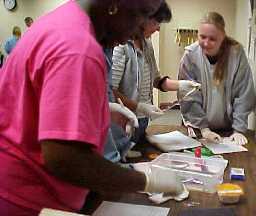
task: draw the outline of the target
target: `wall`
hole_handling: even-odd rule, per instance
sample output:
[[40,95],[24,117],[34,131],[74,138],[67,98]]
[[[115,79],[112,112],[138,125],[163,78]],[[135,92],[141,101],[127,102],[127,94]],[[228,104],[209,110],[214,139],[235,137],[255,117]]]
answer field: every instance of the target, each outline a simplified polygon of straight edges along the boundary
[[248,29],[249,25],[248,21],[250,17],[251,13],[249,6],[250,6],[249,1],[245,0],[236,0],[236,8],[235,27],[235,37],[245,48],[246,50],[248,47]]
[[[158,68],[159,66],[159,56],[160,52],[159,47],[159,37],[160,33],[158,32],[157,32],[153,34],[151,38],[153,45],[155,56],[157,64]],[[158,96],[159,98],[158,90],[155,88],[153,88],[153,103],[157,105],[159,105],[159,100]]]
[[[238,41],[242,43],[244,47],[247,54],[248,54],[249,36],[249,28],[250,24],[249,19],[252,15],[249,0],[236,0],[236,6],[237,4],[236,11],[236,21],[235,36]],[[256,63],[254,59],[253,61],[252,55],[249,55],[248,58],[253,73],[254,83],[255,85],[256,83]],[[249,117],[248,122],[249,129],[255,129],[256,122],[255,113],[251,113]],[[256,33],[256,32],[255,28],[254,30],[251,31]]]
[[12,34],[12,30],[13,26],[17,25],[21,28],[23,33],[25,31],[26,27],[24,23],[24,19],[26,16],[30,16],[34,19],[35,19],[44,14],[48,11],[67,1],[68,0],[45,0],[38,2],[40,1],[32,0],[17,0],[17,6],[14,11],[10,11],[6,10],[4,6],[3,1],[0,1],[0,18],[1,22],[0,35],[0,44],[3,44],[6,39]]
[[[184,49],[180,47],[174,43],[176,29],[181,27],[190,28],[197,28],[199,19],[208,11],[216,11],[220,13],[224,16],[226,23],[226,30],[229,35],[234,36],[236,10],[236,0],[196,0],[167,0],[171,7],[173,12],[173,18],[171,23],[165,24],[161,27],[160,38],[160,70],[162,75],[168,75],[175,79],[177,77],[177,73],[180,59],[183,53]],[[168,102],[172,101],[176,99],[176,93],[172,92],[164,93],[160,92],[159,95],[159,103],[164,102]]]

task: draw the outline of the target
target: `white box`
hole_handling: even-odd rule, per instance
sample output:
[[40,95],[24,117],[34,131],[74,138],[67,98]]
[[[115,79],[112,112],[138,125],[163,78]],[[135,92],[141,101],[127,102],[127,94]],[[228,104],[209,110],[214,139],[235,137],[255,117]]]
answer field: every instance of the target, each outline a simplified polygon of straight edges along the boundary
[[164,153],[159,156],[154,160],[150,163],[152,164],[160,166],[169,168],[173,170],[180,176],[182,180],[189,190],[198,190],[210,193],[216,192],[216,185],[223,183],[223,177],[224,171],[228,163],[228,161],[222,158],[202,157],[198,158],[193,155],[184,153],[180,153],[174,152],[176,153]]

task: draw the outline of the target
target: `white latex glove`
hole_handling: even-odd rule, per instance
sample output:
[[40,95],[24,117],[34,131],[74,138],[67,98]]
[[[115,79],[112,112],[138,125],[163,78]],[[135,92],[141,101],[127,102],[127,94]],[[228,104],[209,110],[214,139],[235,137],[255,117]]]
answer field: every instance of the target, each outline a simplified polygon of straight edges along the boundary
[[201,129],[201,131],[202,137],[214,142],[220,142],[222,140],[221,136],[216,133],[212,131],[208,128],[203,128],[205,129]]
[[117,103],[113,103],[109,102],[110,111],[113,112],[118,112],[122,114],[130,120],[128,121],[131,121],[134,127],[138,128],[139,127],[138,120],[136,116],[131,110],[124,106]]
[[157,204],[160,204],[165,202],[171,199],[174,199],[176,201],[181,201],[187,198],[188,198],[189,194],[189,192],[184,184],[183,185],[184,189],[182,193],[178,195],[174,196],[168,193],[159,193],[151,195],[149,198],[151,201]]
[[173,196],[177,196],[183,193],[184,189],[184,187],[180,179],[171,168],[166,168],[154,165],[152,165],[143,170],[140,169],[140,171],[144,172],[144,173],[146,177],[146,185],[144,191],[147,192],[154,193],[163,192],[167,192],[168,194],[172,194]]
[[162,110],[154,105],[143,103],[138,103],[137,107],[136,112],[140,112],[144,114],[148,117],[152,118],[153,119],[161,116],[165,113]]
[[244,144],[248,143],[248,141],[246,137],[241,133],[235,131],[229,138],[237,144],[241,145],[245,145]]
[[179,91],[183,98],[188,92],[189,92],[193,90],[196,90],[201,88],[201,84],[194,81],[188,80],[179,80]]

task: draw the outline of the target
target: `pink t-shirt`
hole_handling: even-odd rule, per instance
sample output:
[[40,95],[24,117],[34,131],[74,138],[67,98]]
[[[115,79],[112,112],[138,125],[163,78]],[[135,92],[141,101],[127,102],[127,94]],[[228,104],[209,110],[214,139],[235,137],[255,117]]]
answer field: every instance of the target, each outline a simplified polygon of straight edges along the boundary
[[59,180],[49,174],[45,169],[39,141],[47,139],[73,140],[91,144],[94,149],[101,154],[109,124],[109,113],[106,88],[106,78],[105,61],[102,49],[95,39],[92,25],[89,18],[75,1],[70,1],[43,17],[33,24],[22,37],[2,68],[0,80],[0,197],[22,206],[37,210],[46,207],[67,210],[77,210],[81,208],[88,191],[84,189]]

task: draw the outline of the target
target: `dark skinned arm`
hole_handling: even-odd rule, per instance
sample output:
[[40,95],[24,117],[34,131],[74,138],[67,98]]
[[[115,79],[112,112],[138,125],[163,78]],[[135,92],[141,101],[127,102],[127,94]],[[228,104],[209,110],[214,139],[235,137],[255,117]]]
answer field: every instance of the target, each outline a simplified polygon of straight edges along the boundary
[[84,187],[94,191],[113,192],[129,192],[144,191],[146,178],[144,174],[139,172],[121,167],[103,158],[92,150],[92,145],[84,143],[69,141],[49,140],[47,141],[42,141],[41,145],[46,168],[51,174],[58,178],[77,186]]

